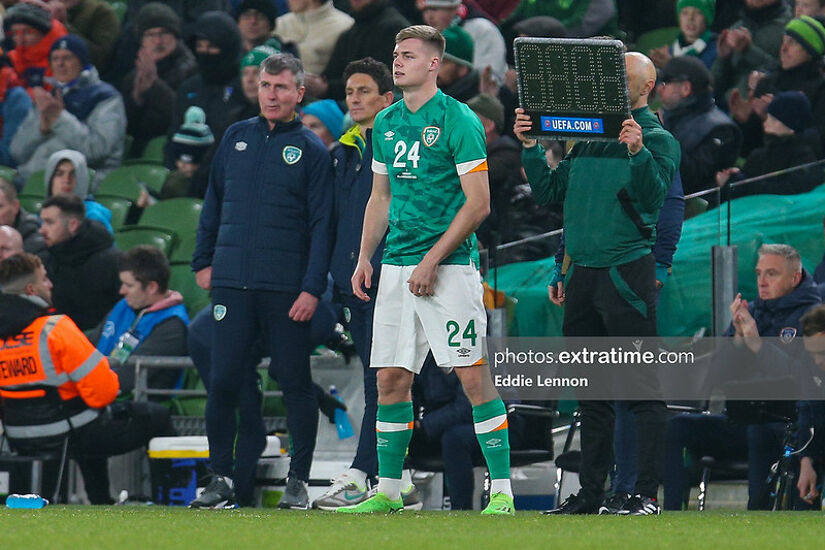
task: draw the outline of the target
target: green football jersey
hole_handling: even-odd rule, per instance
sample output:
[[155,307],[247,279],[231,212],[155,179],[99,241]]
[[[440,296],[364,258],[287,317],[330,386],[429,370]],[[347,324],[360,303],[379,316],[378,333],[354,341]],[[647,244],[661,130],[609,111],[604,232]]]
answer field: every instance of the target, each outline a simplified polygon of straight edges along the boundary
[[[389,212],[389,229],[382,263],[394,265],[416,265],[443,235],[466,200],[460,182],[460,176],[478,168],[486,162],[485,134],[479,119],[467,106],[438,90],[432,98],[414,113],[409,110],[402,99],[379,113],[375,120],[373,132],[373,172],[388,175],[392,197]],[[479,264],[476,238],[474,233],[460,245],[441,264],[469,264],[471,260]]]

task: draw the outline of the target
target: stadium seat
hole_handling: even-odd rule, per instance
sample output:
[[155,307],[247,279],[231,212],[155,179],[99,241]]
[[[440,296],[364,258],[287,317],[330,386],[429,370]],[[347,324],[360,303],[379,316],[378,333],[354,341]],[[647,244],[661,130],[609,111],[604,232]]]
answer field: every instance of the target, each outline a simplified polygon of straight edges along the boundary
[[175,232],[180,237],[194,235],[197,229],[203,204],[201,200],[192,198],[174,198],[160,201],[146,208],[140,218],[137,225],[142,226],[162,228]]
[[98,189],[98,193],[109,196],[114,196],[127,199],[135,203],[137,202],[142,190],[138,183],[127,179],[119,179],[109,180],[105,177]]
[[210,301],[209,292],[198,286],[196,282],[195,276],[188,263],[176,263],[171,265],[170,289],[179,291],[183,296],[184,303],[191,318],[195,316],[200,310],[209,305]]
[[21,191],[23,193],[31,195],[39,195],[44,198],[46,186],[44,181],[45,175],[45,170],[37,170],[28,177]]
[[139,245],[149,245],[154,246],[162,251],[168,256],[175,245],[176,237],[172,234],[161,229],[144,227],[127,226],[115,232],[114,236],[115,244],[120,250],[125,251]]
[[162,164],[164,159],[164,148],[167,140],[167,136],[159,136],[151,139],[147,144],[140,158],[141,162],[150,163]]
[[190,263],[196,246],[196,233],[190,233],[188,234],[178,234],[178,241],[169,258],[170,262],[179,263]]
[[39,213],[41,207],[44,200],[44,194],[39,194],[19,193],[18,197],[21,207],[28,212],[33,213]]
[[651,49],[658,48],[662,46],[671,44],[676,38],[680,31],[679,26],[673,27],[664,27],[646,32],[640,35],[633,50],[648,55]]
[[708,201],[700,197],[693,197],[685,201],[684,220],[686,220],[704,213],[708,208]]
[[0,178],[7,180],[8,182],[12,182],[17,174],[17,170],[13,168],[8,166],[0,165]]
[[114,230],[116,231],[122,228],[125,224],[129,211],[133,205],[132,201],[126,198],[115,195],[97,194],[94,200],[109,209],[112,215],[111,223]]
[[155,193],[159,193],[164,183],[169,170],[164,167],[155,164],[143,163],[124,165],[113,170],[106,175],[100,185],[100,190],[104,189],[106,185],[115,182],[127,181],[139,185],[143,185]]

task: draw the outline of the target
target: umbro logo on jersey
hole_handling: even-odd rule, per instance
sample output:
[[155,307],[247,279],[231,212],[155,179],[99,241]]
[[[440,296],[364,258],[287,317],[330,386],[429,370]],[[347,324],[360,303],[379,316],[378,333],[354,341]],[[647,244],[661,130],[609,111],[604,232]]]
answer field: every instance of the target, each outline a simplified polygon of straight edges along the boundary
[[234,146],[235,150],[241,152],[246,150],[248,145],[245,141],[237,141]]
[[386,132],[382,135],[384,135],[386,140],[392,139],[393,138],[395,134],[392,130]]
[[440,135],[441,129],[435,126],[428,126],[423,129],[422,134],[422,139],[425,145],[429,147],[435,144],[438,139]]

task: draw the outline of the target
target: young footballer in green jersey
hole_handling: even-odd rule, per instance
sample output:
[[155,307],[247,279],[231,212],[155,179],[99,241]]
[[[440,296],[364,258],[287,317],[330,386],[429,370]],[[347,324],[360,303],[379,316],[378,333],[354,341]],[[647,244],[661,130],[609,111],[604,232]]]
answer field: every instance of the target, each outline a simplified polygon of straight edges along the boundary
[[444,38],[434,27],[412,26],[398,32],[393,58],[393,80],[404,93],[404,98],[377,115],[373,132],[373,189],[366,209],[358,264],[352,278],[353,293],[363,300],[370,300],[363,288],[369,288],[372,280],[371,256],[389,227],[375,308],[371,365],[378,370],[377,448],[379,464],[378,494],[356,506],[337,510],[346,513],[392,512],[401,509],[400,482],[403,462],[415,423],[410,390],[414,374],[418,373],[430,348],[439,367],[454,368],[473,407],[475,430],[492,479],[491,500],[483,514],[510,515],[515,514],[509,477],[509,444],[506,410],[492,383],[483,345],[486,321],[474,231],[490,212],[485,136],[479,120],[467,106],[437,90],[436,78],[444,51]]

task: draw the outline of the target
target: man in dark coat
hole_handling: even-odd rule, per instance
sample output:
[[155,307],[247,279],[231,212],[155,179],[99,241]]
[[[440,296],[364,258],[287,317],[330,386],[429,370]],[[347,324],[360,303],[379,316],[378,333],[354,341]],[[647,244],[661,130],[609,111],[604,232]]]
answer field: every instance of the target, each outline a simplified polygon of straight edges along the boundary
[[119,299],[118,251],[114,248],[111,234],[98,222],[85,220],[85,207],[81,198],[74,195],[55,195],[46,200],[40,212],[43,224],[39,231],[45,239],[49,255],[45,263],[47,272],[54,285],[53,294],[53,303],[58,312],[65,314],[72,318],[81,330],[88,330],[97,326]]

